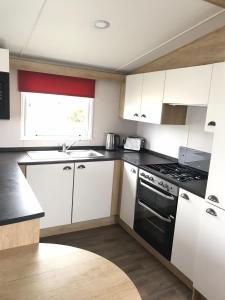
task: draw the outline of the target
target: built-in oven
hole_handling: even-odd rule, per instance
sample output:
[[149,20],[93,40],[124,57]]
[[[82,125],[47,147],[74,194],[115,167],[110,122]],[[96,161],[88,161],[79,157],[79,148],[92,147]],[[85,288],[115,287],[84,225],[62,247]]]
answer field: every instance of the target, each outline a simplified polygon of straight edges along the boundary
[[172,247],[175,223],[178,197],[178,187],[150,173],[143,170],[139,170],[138,186],[134,220],[134,230],[142,237],[153,247],[160,253],[170,261],[171,255]]

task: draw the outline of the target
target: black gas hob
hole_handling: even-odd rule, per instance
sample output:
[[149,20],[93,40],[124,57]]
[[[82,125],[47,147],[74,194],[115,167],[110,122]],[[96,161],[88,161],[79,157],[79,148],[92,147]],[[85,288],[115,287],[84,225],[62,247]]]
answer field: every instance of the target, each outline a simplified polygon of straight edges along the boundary
[[198,180],[207,179],[209,173],[201,171],[178,163],[169,163],[167,164],[158,164],[148,165],[144,166],[146,171],[152,172],[150,170],[154,170],[160,173],[176,180],[180,182],[194,181]]

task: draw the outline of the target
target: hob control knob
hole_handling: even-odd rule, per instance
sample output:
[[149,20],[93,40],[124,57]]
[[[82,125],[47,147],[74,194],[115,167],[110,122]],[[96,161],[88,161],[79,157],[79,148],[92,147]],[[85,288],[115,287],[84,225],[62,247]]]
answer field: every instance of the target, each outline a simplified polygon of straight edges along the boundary
[[154,181],[154,179],[152,176],[150,177],[149,178],[150,181]]
[[163,182],[161,180],[158,184],[161,186],[163,186]]
[[145,177],[145,173],[140,173],[141,176]]

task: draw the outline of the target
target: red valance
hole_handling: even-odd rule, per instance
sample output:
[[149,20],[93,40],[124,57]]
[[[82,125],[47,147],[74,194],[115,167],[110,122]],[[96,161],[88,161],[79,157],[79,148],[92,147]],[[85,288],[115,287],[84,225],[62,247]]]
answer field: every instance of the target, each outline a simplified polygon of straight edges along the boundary
[[84,97],[94,98],[95,94],[95,80],[66,76],[56,75],[50,74],[18,70],[18,88],[20,92],[29,92],[40,93],[55,94]]

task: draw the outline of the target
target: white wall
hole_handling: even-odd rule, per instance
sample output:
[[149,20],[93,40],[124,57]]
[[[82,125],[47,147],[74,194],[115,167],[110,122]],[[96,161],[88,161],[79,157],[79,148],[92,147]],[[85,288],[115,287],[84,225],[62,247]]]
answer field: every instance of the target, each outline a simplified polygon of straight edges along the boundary
[[137,130],[137,134],[144,137],[146,140],[146,148],[164,154],[177,158],[178,154],[179,146],[183,146],[200,150],[202,151],[211,152],[212,142],[213,138],[213,134],[205,132],[204,129],[207,108],[203,107],[190,107],[188,108],[186,124],[188,124],[184,126],[172,125],[155,125],[143,123],[138,123]]
[[[118,82],[105,80],[96,81],[96,95],[94,105],[93,135],[92,142],[83,142],[78,145],[104,145],[105,141],[105,136],[107,132],[113,132],[120,133],[124,135],[132,135],[136,133],[136,123],[131,121],[123,120],[118,117],[119,105],[120,86]],[[22,141],[20,138],[21,116],[21,105],[20,94],[17,88],[17,70],[10,70],[10,106],[11,116],[10,120],[0,120],[0,147],[8,147],[53,146],[65,141]]]

